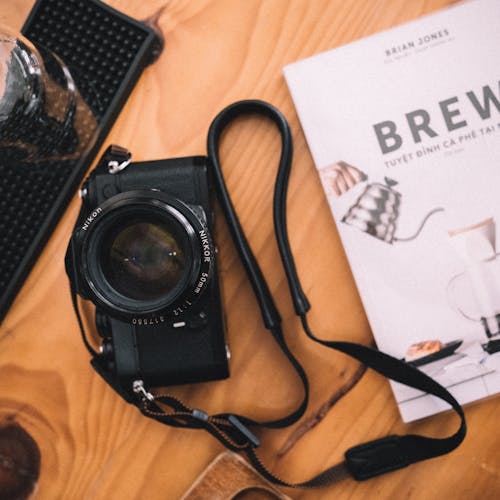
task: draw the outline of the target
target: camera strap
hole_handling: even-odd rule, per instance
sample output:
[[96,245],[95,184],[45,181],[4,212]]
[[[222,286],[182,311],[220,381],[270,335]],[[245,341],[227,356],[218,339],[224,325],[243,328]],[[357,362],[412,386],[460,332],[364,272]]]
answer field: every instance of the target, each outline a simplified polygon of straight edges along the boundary
[[[138,407],[144,415],[171,426],[206,430],[232,451],[244,453],[259,473],[274,484],[298,488],[311,488],[329,485],[349,477],[361,481],[430,458],[446,454],[460,445],[466,434],[465,416],[462,407],[447,389],[416,368],[387,354],[366,346],[350,342],[325,340],[316,337],[309,327],[306,316],[310,306],[299,280],[289,242],[286,221],[286,199],[293,153],[291,131],[286,119],[278,109],[264,101],[248,100],[234,103],[220,112],[213,121],[208,132],[207,149],[218,200],[221,206],[233,240],[245,268],[261,310],[263,322],[298,374],[304,388],[304,398],[297,408],[287,416],[274,421],[258,422],[245,416],[229,413],[210,415],[201,410],[191,408],[169,394],[149,390],[139,380],[127,391],[118,385],[112,374],[108,372],[86,339],[75,292],[72,288],[73,302],[85,344],[93,356],[92,365],[108,383],[125,399]],[[345,452],[344,461],[330,467],[308,480],[301,482],[286,481],[273,474],[262,462],[257,452],[260,442],[252,430],[259,428],[280,428],[288,426],[300,419],[307,407],[309,392],[309,383],[304,369],[288,348],[282,332],[280,316],[266,281],[247,240],[232,203],[224,180],[219,159],[219,144],[223,131],[237,117],[250,114],[264,115],[273,121],[281,135],[282,148],[274,193],[273,216],[276,238],[296,312],[300,318],[304,332],[313,341],[348,355],[388,378],[440,398],[450,405],[460,418],[460,424],[456,432],[446,438],[434,438],[415,434],[386,436],[351,448]]]

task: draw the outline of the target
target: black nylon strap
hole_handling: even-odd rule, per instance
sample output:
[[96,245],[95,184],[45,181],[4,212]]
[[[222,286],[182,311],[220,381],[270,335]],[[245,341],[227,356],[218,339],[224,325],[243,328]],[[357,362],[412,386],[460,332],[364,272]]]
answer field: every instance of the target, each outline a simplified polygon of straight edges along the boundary
[[276,237],[297,314],[301,317],[304,330],[310,339],[325,346],[342,352],[360,361],[385,376],[443,399],[452,406],[461,419],[460,427],[452,436],[441,439],[415,435],[393,436],[377,440],[352,448],[346,452],[346,463],[334,466],[308,481],[292,485],[276,477],[266,470],[251,447],[246,450],[249,458],[255,467],[270,480],[281,485],[301,487],[315,487],[330,484],[344,476],[345,465],[356,479],[361,480],[425,459],[441,455],[454,449],[462,442],[466,433],[465,417],[461,406],[446,389],[419,370],[389,355],[362,345],[346,342],[325,341],[317,338],[310,330],[305,316],[310,307],[299,281],[288,238],[286,223],[286,198],[292,159],[292,139],[288,124],[281,112],[271,105],[261,101],[250,100],[238,102],[225,108],[213,121],[208,134],[208,155],[214,170],[219,202],[222,207],[232,235],[256,294],[262,289],[266,292],[258,295],[259,302],[265,322],[274,317],[275,305],[267,286],[262,286],[263,275],[243,233],[224,182],[218,154],[220,138],[225,127],[238,116],[255,113],[269,117],[278,126],[282,139],[282,150],[275,189],[273,211]]
[[[286,223],[286,197],[292,158],[292,139],[288,124],[281,112],[268,103],[253,100],[238,102],[224,109],[212,122],[208,135],[208,153],[218,197],[236,247],[239,253],[260,306],[264,323],[297,372],[304,387],[304,397],[297,409],[285,417],[267,422],[258,422],[244,416],[228,413],[211,416],[200,410],[190,408],[169,394],[157,394],[152,398],[132,392],[124,393],[110,373],[106,372],[85,336],[75,294],[72,288],[73,302],[85,344],[93,356],[92,365],[122,397],[138,406],[144,415],[170,426],[206,430],[230,450],[245,453],[253,465],[266,478],[277,485],[300,488],[311,488],[329,485],[349,477],[361,480],[403,467],[415,462],[447,453],[457,447],[465,437],[466,431],[465,417],[461,406],[446,389],[419,370],[389,355],[362,345],[348,342],[321,340],[312,333],[307,323],[306,314],[310,307],[299,281],[288,238]],[[302,366],[289,350],[282,333],[279,314],[266,281],[246,238],[231,201],[223,176],[218,153],[220,139],[224,129],[238,116],[255,113],[267,116],[275,123],[281,133],[282,147],[274,196],[274,225],[279,248],[297,314],[301,318],[303,329],[311,340],[355,358],[386,377],[436,396],[447,402],[457,413],[461,420],[458,430],[451,436],[439,439],[417,435],[389,436],[353,447],[346,452],[344,462],[334,465],[307,481],[292,483],[279,478],[267,469],[255,451],[259,441],[248,428],[279,428],[294,424],[304,413],[308,403],[309,387],[307,376]]]

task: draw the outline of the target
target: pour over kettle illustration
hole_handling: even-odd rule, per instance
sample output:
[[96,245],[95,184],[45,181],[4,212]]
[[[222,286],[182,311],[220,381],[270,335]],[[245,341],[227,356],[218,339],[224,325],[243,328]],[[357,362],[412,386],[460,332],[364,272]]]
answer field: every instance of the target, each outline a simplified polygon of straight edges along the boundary
[[419,235],[428,219],[435,213],[443,211],[443,208],[436,208],[428,212],[424,217],[416,231],[413,235],[404,238],[396,236],[397,225],[400,214],[400,209],[402,202],[402,195],[393,188],[398,184],[395,180],[385,177],[385,184],[376,182],[366,185],[363,191],[354,204],[349,209],[342,219],[342,222],[357,228],[364,232],[390,244],[394,242],[410,241],[414,239]]

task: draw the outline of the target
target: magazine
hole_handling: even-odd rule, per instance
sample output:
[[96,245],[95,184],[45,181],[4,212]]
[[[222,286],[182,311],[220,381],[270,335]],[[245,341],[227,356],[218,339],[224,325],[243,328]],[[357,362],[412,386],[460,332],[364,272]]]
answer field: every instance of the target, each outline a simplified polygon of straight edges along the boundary
[[[500,44],[500,2],[496,0],[470,0],[417,20],[287,66],[284,73],[379,349],[415,365],[443,385],[463,404],[500,392],[500,243],[496,224],[500,222],[500,74],[497,51]],[[404,422],[408,422],[448,409],[447,404],[430,395],[390,381]]]

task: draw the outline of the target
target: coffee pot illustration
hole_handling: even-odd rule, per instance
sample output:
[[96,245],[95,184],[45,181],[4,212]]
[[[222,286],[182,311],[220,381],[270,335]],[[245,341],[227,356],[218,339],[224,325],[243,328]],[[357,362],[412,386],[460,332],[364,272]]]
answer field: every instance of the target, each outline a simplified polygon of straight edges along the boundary
[[362,231],[390,244],[395,242],[410,241],[415,239],[419,235],[427,221],[433,214],[443,211],[443,208],[436,208],[427,213],[414,234],[408,237],[403,238],[395,236],[402,202],[402,195],[393,187],[398,184],[395,180],[385,177],[385,184],[376,182],[366,185],[364,190],[354,204],[349,209],[342,219],[342,222],[357,228]]
[[496,226],[493,218],[488,218],[476,224],[462,228],[449,231],[450,242],[464,265],[464,271],[451,278],[447,290],[449,302],[462,316],[471,321],[481,324],[488,339],[487,343],[482,345],[484,350],[490,353],[500,351],[500,260],[496,250]]

